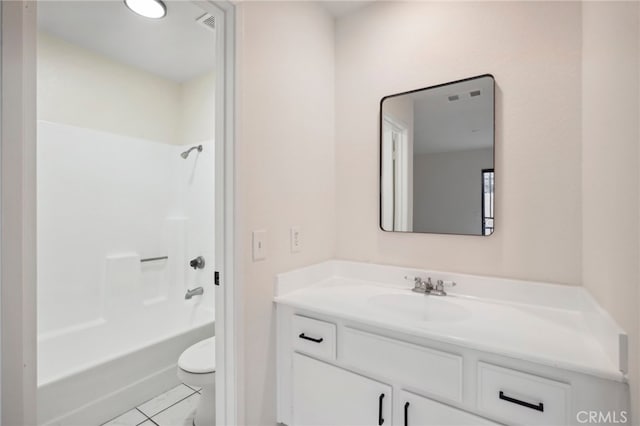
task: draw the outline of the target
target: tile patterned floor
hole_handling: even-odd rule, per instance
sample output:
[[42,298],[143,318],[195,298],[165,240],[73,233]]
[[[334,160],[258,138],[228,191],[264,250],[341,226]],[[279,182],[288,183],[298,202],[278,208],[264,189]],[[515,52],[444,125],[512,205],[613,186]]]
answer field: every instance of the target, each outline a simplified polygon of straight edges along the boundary
[[200,397],[200,389],[190,387],[182,384],[152,399],[106,423],[102,426],[192,426],[193,419],[196,407]]

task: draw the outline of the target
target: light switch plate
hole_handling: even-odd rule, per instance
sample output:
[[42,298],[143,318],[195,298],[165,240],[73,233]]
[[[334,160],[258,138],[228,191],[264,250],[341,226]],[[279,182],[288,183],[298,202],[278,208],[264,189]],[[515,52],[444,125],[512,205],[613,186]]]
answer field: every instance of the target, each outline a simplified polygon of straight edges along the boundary
[[267,251],[266,242],[267,232],[264,230],[259,230],[257,231],[253,231],[252,236],[252,247],[253,261],[257,261],[266,259]]
[[301,238],[301,234],[300,227],[298,226],[294,226],[290,228],[290,248],[292,253],[297,253],[301,251],[301,247],[302,243]]

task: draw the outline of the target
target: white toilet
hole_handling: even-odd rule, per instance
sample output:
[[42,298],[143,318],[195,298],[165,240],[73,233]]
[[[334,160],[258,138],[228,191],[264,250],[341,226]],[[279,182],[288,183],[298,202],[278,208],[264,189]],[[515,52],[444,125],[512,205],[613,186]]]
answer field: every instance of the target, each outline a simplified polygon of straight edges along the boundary
[[215,425],[215,336],[201,341],[191,346],[183,352],[178,361],[178,366],[177,373],[180,380],[187,385],[202,388],[201,393],[200,401],[196,410],[194,422],[194,426],[211,426]]

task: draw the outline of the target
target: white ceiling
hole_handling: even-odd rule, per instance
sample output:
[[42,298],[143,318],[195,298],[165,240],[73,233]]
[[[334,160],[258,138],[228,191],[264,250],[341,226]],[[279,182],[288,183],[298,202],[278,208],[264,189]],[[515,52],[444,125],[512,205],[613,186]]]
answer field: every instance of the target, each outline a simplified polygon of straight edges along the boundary
[[184,82],[214,69],[215,33],[195,21],[206,12],[189,1],[165,1],[168,15],[158,20],[152,20],[136,15],[127,8],[123,1],[113,0],[111,1],[39,1],[38,6],[38,19],[39,29],[77,45],[92,50],[116,60],[177,82]]
[[[493,110],[493,78],[485,77],[432,89],[411,95],[414,102],[414,154],[421,154],[489,148],[493,146]],[[471,97],[470,91],[481,90],[481,96]],[[458,95],[459,99],[453,102],[448,99],[452,95]]]

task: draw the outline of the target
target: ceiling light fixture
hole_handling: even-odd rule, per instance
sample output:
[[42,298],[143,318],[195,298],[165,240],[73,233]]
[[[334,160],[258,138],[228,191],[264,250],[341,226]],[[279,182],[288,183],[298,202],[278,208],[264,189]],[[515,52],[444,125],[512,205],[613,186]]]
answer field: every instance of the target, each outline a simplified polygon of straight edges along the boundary
[[147,18],[156,19],[163,18],[166,14],[166,7],[164,3],[160,0],[124,0],[125,5],[132,11],[137,14]]

